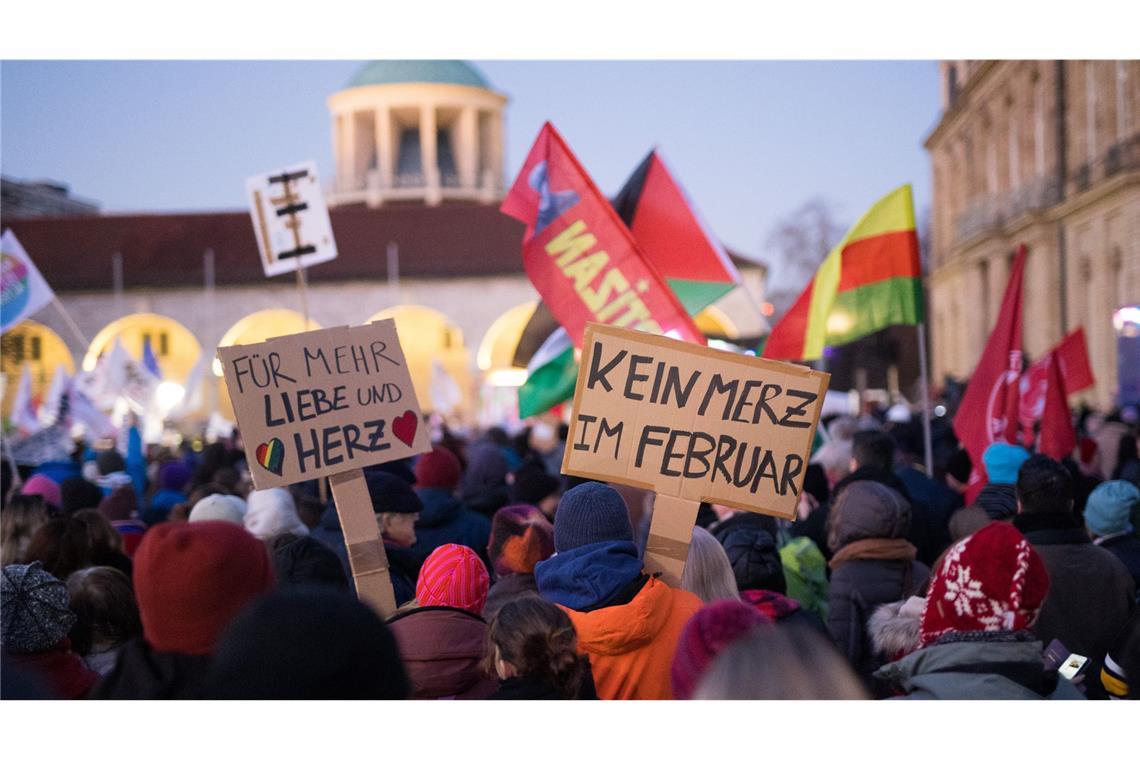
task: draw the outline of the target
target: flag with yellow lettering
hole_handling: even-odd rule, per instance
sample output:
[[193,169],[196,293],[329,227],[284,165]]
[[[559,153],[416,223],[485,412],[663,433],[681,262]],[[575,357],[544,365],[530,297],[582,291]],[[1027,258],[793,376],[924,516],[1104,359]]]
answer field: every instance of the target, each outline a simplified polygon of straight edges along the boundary
[[660,274],[653,268],[605,196],[601,194],[550,122],[545,123],[500,210],[528,225],[523,242],[524,269],[554,316],[566,330],[574,345],[580,348],[586,323],[597,322],[654,333],[703,344],[704,337]]

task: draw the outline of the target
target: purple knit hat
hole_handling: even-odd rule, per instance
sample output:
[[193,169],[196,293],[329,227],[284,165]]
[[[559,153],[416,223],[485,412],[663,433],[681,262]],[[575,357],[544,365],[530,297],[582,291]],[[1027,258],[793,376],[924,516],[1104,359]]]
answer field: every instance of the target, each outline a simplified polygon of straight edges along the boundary
[[757,626],[769,624],[771,620],[751,606],[736,600],[719,600],[703,607],[688,621],[681,634],[671,668],[671,681],[675,699],[689,700],[701,679],[718,654]]
[[554,528],[542,512],[532,505],[520,504],[500,508],[493,516],[488,552],[497,577],[518,573],[533,573],[535,565],[554,554]]
[[159,480],[161,488],[171,490],[182,490],[190,480],[193,474],[190,468],[184,463],[180,461],[173,461],[162,464],[159,473]]

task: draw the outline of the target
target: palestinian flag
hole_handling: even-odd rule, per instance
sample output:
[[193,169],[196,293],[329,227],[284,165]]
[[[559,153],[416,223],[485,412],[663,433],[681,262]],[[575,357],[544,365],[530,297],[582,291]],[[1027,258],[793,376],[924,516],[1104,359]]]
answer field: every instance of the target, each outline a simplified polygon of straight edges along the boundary
[[519,418],[523,419],[542,413],[571,397],[574,391],[578,374],[578,363],[575,358],[573,345],[565,329],[558,327],[535,353],[527,367],[528,373],[527,380],[518,390]]
[[768,336],[762,355],[766,358],[807,361],[821,358],[825,346],[843,345],[893,324],[917,324],[923,320],[923,301],[919,250],[910,184],[904,185],[877,201],[830,252],[798,299]]
[[664,278],[690,315],[694,315],[729,292],[741,282],[741,276],[717,239],[711,233],[684,190],[671,174],[659,153],[655,149],[642,161],[613,200],[612,205],[630,230],[650,262]]

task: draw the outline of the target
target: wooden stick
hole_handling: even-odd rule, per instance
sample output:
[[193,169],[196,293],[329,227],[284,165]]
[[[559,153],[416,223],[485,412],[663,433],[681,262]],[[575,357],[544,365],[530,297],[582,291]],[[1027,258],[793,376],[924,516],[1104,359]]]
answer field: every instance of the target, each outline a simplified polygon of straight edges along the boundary
[[650,573],[661,573],[661,578],[670,586],[680,589],[682,576],[700,503],[656,493],[644,560],[645,568]]
[[329,477],[336,506],[345,538],[346,547],[358,597],[370,606],[384,619],[396,611],[396,603],[386,555],[362,470],[354,470]]
[[304,321],[304,331],[308,331],[310,318],[308,293],[307,292],[307,280],[305,270],[301,263],[301,258],[298,254],[296,258],[297,267],[296,272],[297,283],[301,298]]

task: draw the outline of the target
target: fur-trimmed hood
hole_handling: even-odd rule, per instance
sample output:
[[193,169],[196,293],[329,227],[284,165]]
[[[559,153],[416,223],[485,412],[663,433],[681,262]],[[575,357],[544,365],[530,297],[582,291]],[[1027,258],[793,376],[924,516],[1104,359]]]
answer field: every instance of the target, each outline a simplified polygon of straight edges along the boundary
[[875,654],[883,656],[892,662],[918,649],[920,641],[919,637],[921,617],[926,601],[921,597],[910,597],[909,599],[881,605],[873,613],[867,623],[867,629]]

